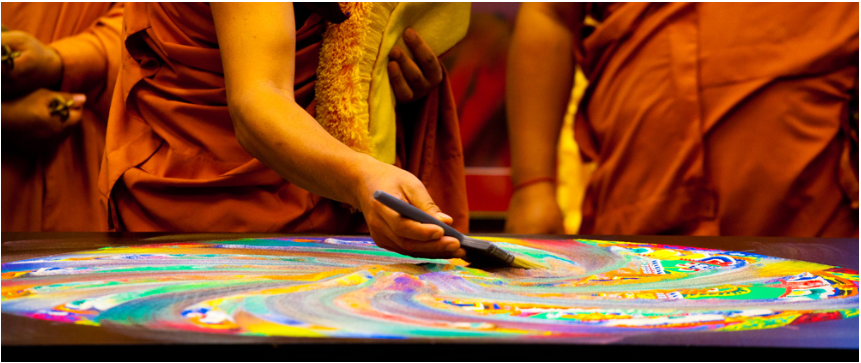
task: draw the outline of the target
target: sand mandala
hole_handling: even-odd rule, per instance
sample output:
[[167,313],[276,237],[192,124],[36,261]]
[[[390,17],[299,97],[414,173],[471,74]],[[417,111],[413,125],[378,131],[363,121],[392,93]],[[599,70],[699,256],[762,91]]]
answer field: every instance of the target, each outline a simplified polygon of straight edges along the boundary
[[837,319],[858,317],[858,272],[843,268],[747,253],[664,245],[586,240],[541,240],[489,238],[515,254],[545,263],[548,269],[530,270],[506,268],[487,271],[471,268],[461,260],[415,259],[377,248],[368,237],[319,238],[305,237],[159,244],[103,248],[96,250],[2,263],[2,312],[57,322],[93,325],[125,326],[160,331],[192,331],[232,335],[318,337],[403,338],[564,338],[688,331],[732,331],[770,328]]

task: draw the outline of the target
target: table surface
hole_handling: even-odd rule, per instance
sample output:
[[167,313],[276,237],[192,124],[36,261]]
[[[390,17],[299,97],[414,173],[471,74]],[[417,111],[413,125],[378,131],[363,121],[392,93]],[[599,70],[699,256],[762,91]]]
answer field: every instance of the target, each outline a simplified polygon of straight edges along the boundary
[[[293,346],[299,343],[307,349],[309,344],[358,344],[357,353],[365,343],[390,344],[410,351],[448,344],[483,344],[506,343],[494,345],[497,355],[504,351],[496,349],[505,345],[511,350],[512,341],[476,340],[412,339],[397,341],[369,339],[258,337],[226,336],[187,332],[154,332],[150,335],[137,333],[132,337],[116,329],[50,322],[16,316],[3,313],[2,318],[2,347],[45,345],[60,345],[84,347],[94,345],[149,345],[170,343],[174,348],[178,344],[217,344],[221,346],[263,345],[270,348],[285,344]],[[637,352],[644,353],[650,349],[672,346],[675,351],[697,347],[697,353],[708,347],[723,350],[729,347],[740,348],[783,348],[782,353],[788,353],[787,348],[806,348],[806,352],[811,352],[810,348],[858,350],[859,319],[842,319],[838,320],[761,330],[732,332],[668,333],[631,336],[610,344],[637,346]],[[785,238],[765,237],[622,236],[522,236],[503,235],[507,237],[538,239],[568,239],[579,238],[664,244],[750,252],[770,256],[821,263],[858,270],[859,254],[859,239]],[[300,236],[295,234],[256,234],[242,233],[198,234],[138,233],[4,233],[0,234],[2,262],[6,262],[93,249],[109,246],[122,246],[177,241],[222,240],[242,238]],[[539,341],[548,352],[576,343],[579,349],[587,348],[596,342]],[[529,342],[515,342],[515,346]],[[537,357],[525,356],[531,361]]]

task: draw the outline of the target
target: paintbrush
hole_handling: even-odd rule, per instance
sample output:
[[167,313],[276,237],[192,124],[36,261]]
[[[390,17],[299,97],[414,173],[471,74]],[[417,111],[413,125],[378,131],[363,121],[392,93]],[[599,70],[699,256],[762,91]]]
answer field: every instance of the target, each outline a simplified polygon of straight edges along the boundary
[[459,240],[461,247],[467,251],[466,260],[470,261],[470,266],[508,266],[531,269],[544,267],[539,264],[517,256],[497,246],[491,242],[468,237],[430,215],[402,200],[382,191],[376,191],[373,195],[376,200],[397,212],[404,217],[421,223],[437,225],[443,228],[445,236],[453,237]]

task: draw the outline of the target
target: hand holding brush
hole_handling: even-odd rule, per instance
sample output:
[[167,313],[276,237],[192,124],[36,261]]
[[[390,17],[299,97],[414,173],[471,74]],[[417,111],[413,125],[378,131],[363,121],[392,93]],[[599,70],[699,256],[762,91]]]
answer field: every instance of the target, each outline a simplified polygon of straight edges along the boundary
[[399,213],[403,217],[427,224],[433,224],[443,228],[445,236],[453,237],[459,240],[463,248],[467,251],[466,259],[473,264],[481,266],[509,266],[523,268],[538,268],[543,266],[539,264],[517,256],[496,246],[491,242],[468,237],[451,227],[413,206],[383,191],[376,191],[373,196],[376,200]]

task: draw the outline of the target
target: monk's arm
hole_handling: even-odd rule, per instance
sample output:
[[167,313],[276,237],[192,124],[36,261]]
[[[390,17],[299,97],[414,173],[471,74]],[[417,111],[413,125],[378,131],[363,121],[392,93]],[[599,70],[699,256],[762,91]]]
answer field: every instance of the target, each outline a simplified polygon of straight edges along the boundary
[[[557,142],[573,83],[574,62],[572,48],[575,32],[583,17],[582,4],[560,3],[522,3],[517,17],[508,60],[506,99],[512,161],[511,180],[515,186],[531,181],[544,180],[536,183],[531,183],[517,190],[512,198],[507,231],[515,233],[561,233],[561,214],[555,204],[555,185],[547,178],[556,176]],[[529,224],[545,223],[544,227],[538,230],[530,230]],[[542,204],[531,213],[525,213],[538,202]],[[547,211],[551,207],[552,216],[536,216]],[[535,223],[529,222],[531,217],[538,217]],[[554,225],[546,225],[552,218]]]
[[406,220],[373,199],[372,191],[383,190],[400,197],[434,215],[439,212],[419,180],[404,170],[381,162],[368,155],[354,151],[327,133],[312,116],[296,103],[294,96],[295,48],[295,29],[292,3],[212,3],[211,7],[224,69],[228,106],[239,142],[250,153],[290,182],[314,194],[353,205],[363,211],[375,241],[382,246],[402,253],[451,257],[455,254],[465,254],[455,239],[441,240],[442,228]]
[[296,103],[293,92],[295,44],[294,18],[291,12],[274,3],[260,4],[211,3],[224,70],[229,108],[238,140],[246,150],[291,182],[315,194],[339,201],[357,205],[347,185],[358,183],[360,176],[355,166],[369,163],[371,157],[355,152],[329,135],[312,116]]

